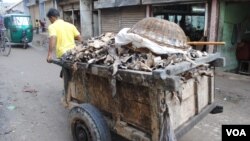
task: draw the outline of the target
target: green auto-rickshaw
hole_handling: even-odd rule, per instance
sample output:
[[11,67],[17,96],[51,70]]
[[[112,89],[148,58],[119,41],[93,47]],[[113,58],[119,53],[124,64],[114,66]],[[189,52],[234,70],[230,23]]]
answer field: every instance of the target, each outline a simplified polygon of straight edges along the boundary
[[24,49],[28,47],[28,43],[32,42],[33,36],[33,28],[30,15],[24,14],[6,14],[8,15],[4,15],[4,25],[7,31],[7,36],[9,39],[11,44],[14,45],[22,45]]

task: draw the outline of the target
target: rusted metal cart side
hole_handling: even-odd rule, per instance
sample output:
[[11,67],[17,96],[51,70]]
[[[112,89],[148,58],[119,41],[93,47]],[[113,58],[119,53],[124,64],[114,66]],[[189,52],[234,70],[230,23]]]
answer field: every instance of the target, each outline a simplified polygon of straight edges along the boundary
[[[65,106],[71,110],[70,115],[71,128],[74,140],[79,140],[83,139],[88,140],[99,141],[110,140],[109,129],[118,134],[130,140],[139,141],[155,141],[164,140],[164,136],[172,131],[179,138],[216,107],[214,100],[214,65],[223,64],[223,58],[218,54],[210,54],[209,56],[196,59],[195,61],[196,65],[189,62],[184,62],[170,66],[164,69],[151,72],[147,72],[128,70],[119,70],[115,76],[112,76],[112,68],[99,65],[90,65],[83,63],[73,64],[69,62],[55,61],[52,62],[63,67],[65,71],[64,74],[64,82],[66,93],[66,97]],[[210,66],[206,73],[199,73],[184,81],[181,80],[181,73],[189,71],[208,62]],[[91,116],[94,116],[93,120],[88,121]],[[98,127],[98,123],[103,125]],[[92,126],[95,130],[91,130]],[[76,66],[79,69],[75,70]],[[108,130],[106,126],[107,122]],[[85,122],[87,118],[87,123]]]

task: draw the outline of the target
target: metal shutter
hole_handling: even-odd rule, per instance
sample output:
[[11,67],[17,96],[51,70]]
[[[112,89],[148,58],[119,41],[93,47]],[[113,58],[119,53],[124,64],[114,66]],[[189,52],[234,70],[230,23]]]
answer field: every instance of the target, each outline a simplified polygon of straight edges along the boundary
[[118,32],[123,28],[129,27],[128,28],[132,27],[135,23],[144,18],[145,18],[146,12],[146,8],[143,6],[134,6],[132,7],[125,7],[114,9],[102,9],[101,12],[101,29],[102,33],[109,32],[113,32],[117,33]]
[[105,9],[101,10],[101,31],[102,33],[109,32],[115,32],[115,33],[119,32],[119,10],[113,9]]
[[123,7],[121,11],[121,22],[120,29],[125,28],[130,28],[136,23],[140,20],[146,17],[146,8],[143,6],[138,7],[136,6],[134,7]]

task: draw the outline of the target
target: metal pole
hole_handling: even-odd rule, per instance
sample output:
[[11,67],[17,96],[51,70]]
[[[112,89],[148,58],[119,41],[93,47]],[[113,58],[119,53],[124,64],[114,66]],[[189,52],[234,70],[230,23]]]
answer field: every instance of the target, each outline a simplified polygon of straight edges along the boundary
[[146,17],[150,17],[151,15],[150,10],[150,6],[148,4],[146,7]]
[[208,3],[206,3],[205,8],[205,19],[204,32],[204,36],[207,37],[207,32],[208,28],[207,30],[208,24]]
[[99,36],[102,32],[101,27],[101,19],[102,21],[101,16],[101,11],[102,10],[98,9],[98,24],[99,32]]
[[2,0],[0,0],[0,15],[4,14],[3,13],[3,4]]
[[74,26],[74,9],[72,9],[72,23]]

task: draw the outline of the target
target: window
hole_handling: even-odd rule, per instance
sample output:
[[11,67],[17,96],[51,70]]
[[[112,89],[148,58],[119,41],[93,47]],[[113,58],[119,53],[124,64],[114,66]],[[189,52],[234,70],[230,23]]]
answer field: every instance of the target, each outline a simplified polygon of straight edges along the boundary
[[28,17],[13,17],[13,24],[16,25],[20,26],[23,25],[30,25],[30,18]]
[[205,3],[201,3],[203,4],[184,4],[174,5],[158,6],[154,6],[153,9],[153,13],[154,17],[155,17],[171,21],[172,22],[174,22],[180,26],[191,41],[198,41],[203,37],[205,24]]

